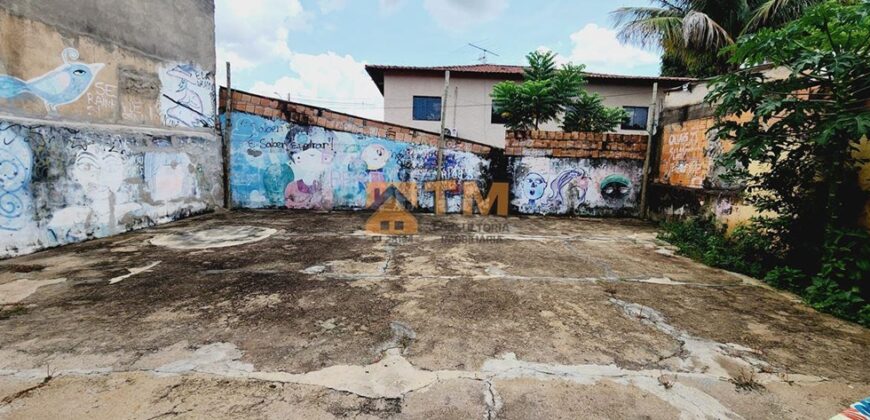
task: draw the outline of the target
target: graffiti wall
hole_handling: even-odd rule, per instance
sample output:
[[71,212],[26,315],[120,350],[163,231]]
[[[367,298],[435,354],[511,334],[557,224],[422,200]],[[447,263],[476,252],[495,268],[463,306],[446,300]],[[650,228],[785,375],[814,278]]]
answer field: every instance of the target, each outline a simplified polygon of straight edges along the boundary
[[[434,193],[425,189],[423,183],[436,180],[437,149],[431,146],[402,142],[386,138],[338,131],[316,126],[298,124],[244,113],[233,112],[231,183],[234,205],[246,208],[278,208],[327,210],[334,209],[362,209],[367,207],[367,185],[373,183],[414,182],[419,184],[417,201],[421,209],[434,209]],[[444,150],[445,180],[484,182],[488,174],[489,162],[475,153]],[[448,211],[461,212],[461,189],[447,192]]]
[[513,158],[510,167],[514,180],[511,188],[512,208],[522,214],[607,216],[612,215],[632,215],[636,211],[640,190],[643,161],[633,160],[536,157],[526,156]]
[[[216,108],[213,53],[209,62],[179,61],[176,57],[166,60],[118,47],[116,43],[85,35],[70,37],[60,33],[52,26],[10,14],[0,6],[0,113],[48,119],[192,129],[213,128],[215,124]],[[190,46],[189,56],[200,56],[201,44]],[[146,2],[136,7],[155,8],[159,5]],[[141,16],[135,16],[135,22],[141,22]]]
[[192,64],[173,63],[161,66],[160,73],[161,89],[160,103],[161,117],[164,124],[168,126],[179,127],[213,127],[215,119],[216,94],[213,75]]
[[670,185],[692,188],[711,188],[716,189],[729,188],[729,184],[721,178],[725,170],[716,160],[731,148],[729,143],[719,140],[715,134],[709,131],[714,121],[712,117],[664,125],[661,141],[661,155],[658,182]]
[[[196,0],[131,2],[99,19],[82,19],[80,5],[58,0],[16,2],[11,6],[0,1],[0,258],[24,254],[49,247],[98,238],[174,220],[214,208],[223,201],[221,144],[215,133],[214,36],[213,11]],[[160,31],[141,25],[143,21],[162,22]]]
[[163,136],[135,133],[126,134],[49,125],[25,125],[0,120],[0,257],[20,255],[44,248],[107,236],[176,219],[213,208],[222,199],[220,154],[210,138],[196,136]]

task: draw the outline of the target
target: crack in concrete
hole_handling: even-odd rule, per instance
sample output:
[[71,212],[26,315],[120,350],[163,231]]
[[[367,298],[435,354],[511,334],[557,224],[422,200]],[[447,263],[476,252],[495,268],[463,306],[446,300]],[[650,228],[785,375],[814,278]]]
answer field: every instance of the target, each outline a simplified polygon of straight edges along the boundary
[[[713,397],[691,386],[678,382],[678,377],[728,382],[727,378],[702,370],[688,372],[661,370],[631,370],[612,365],[562,365],[521,361],[511,352],[497,358],[487,360],[479,371],[444,370],[432,371],[416,367],[403,357],[401,348],[387,348],[379,361],[366,366],[338,365],[311,372],[296,374],[278,371],[268,372],[255,370],[253,365],[239,361],[244,354],[231,343],[213,343],[199,348],[172,362],[153,368],[114,370],[110,368],[80,369],[53,372],[53,377],[99,375],[119,373],[140,372],[161,376],[175,376],[196,373],[228,378],[318,386],[371,399],[403,399],[410,393],[420,391],[440,382],[458,379],[466,379],[482,382],[484,386],[485,417],[490,420],[496,417],[503,404],[494,387],[494,381],[508,379],[563,380],[585,385],[593,385],[603,380],[634,386],[655,395],[682,412],[684,418],[696,418],[708,416],[719,418],[738,418],[735,414],[723,406]],[[0,376],[26,378],[38,375],[37,369],[16,371],[12,370],[0,371]],[[788,377],[788,383],[816,383],[826,379],[801,375]],[[786,383],[779,375],[761,373],[757,376],[760,383]],[[660,384],[659,379],[664,374],[672,375],[676,379],[668,390]],[[678,333],[673,327],[662,325],[662,329]]]
[[502,408],[503,402],[495,389],[492,380],[484,380],[485,390],[484,394],[485,410],[485,420],[493,420],[497,419],[498,414]]
[[[669,336],[680,343],[680,348],[673,356],[660,358],[659,362],[667,362],[671,359],[678,371],[691,372],[701,372],[727,380],[731,379],[736,370],[754,372],[758,371],[767,372],[771,370],[769,364],[751,355],[760,355],[759,351],[733,343],[721,343],[693,336],[686,331],[673,326],[668,323],[666,317],[654,309],[639,304],[626,302],[612,297],[609,301],[619,307],[627,317],[634,319],[659,331]],[[804,380],[824,380],[823,378],[806,376]]]
[[[444,280],[494,280],[569,283],[597,283],[616,282],[641,283],[661,285],[695,287],[722,289],[746,287],[755,287],[755,285],[747,284],[717,284],[678,282],[666,277],[571,277],[549,276],[525,276],[508,274],[498,268],[494,270],[490,267],[483,274],[463,275],[411,275],[413,276],[380,274],[325,272],[318,272],[308,271],[304,274],[309,274],[317,277],[345,281],[386,280],[405,280],[409,278],[421,279]],[[231,272],[267,274],[279,273],[281,271],[255,270],[241,270],[210,270],[202,273],[213,274],[226,273]]]
[[32,392],[48,385],[53,378],[53,376],[49,374],[50,375],[45,376],[42,381],[35,385],[19,391],[13,394],[8,396],[1,401],[0,402],[0,408],[12,404],[16,400],[27,396]]

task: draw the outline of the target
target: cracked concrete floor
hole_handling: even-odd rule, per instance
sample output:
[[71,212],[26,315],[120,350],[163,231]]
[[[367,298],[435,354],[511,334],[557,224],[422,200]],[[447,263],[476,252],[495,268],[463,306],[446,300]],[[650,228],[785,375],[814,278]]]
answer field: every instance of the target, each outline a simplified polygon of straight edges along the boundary
[[[656,240],[653,226],[632,220],[528,218],[476,218],[420,216],[421,233],[412,240],[376,240],[362,232],[367,213],[313,214],[264,211],[221,213],[0,262],[0,418],[148,419],[153,418],[665,418],[827,418],[870,394],[870,331],[813,311],[794,299],[750,279],[688,261]],[[498,241],[444,241],[445,237],[468,233],[469,228],[494,228]]]

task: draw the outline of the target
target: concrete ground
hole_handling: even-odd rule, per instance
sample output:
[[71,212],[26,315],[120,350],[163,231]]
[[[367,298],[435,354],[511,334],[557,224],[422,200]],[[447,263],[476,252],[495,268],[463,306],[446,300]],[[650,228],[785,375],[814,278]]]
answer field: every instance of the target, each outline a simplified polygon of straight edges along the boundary
[[539,218],[476,218],[420,216],[421,234],[409,240],[377,240],[362,231],[368,214],[342,213],[232,212],[199,217],[172,224],[0,262],[0,418],[152,419],[157,418],[503,418],[827,418],[870,394],[870,330],[813,311],[790,296],[765,287],[753,280],[682,259],[655,238],[655,227],[637,221]]

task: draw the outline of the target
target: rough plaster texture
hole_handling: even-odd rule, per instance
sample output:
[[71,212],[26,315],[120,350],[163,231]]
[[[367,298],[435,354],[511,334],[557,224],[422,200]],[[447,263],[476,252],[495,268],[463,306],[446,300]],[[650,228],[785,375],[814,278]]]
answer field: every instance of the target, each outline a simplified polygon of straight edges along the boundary
[[155,133],[50,125],[25,124],[0,119],[0,140],[5,147],[0,152],[0,203],[0,257],[23,254],[44,248],[103,237],[172,220],[213,209],[222,200],[220,155],[211,138],[194,134],[182,135],[170,132]]
[[[220,144],[215,134],[214,41],[213,2],[207,1],[118,2],[114,1],[5,1],[0,1],[0,139],[3,143],[0,152],[0,259],[49,247],[107,236],[176,219],[215,208],[223,200]],[[160,22],[157,32],[146,22]]]
[[[603,219],[440,217],[420,214],[420,234],[412,240],[388,241],[359,233],[369,214],[246,211],[211,215],[0,262],[0,291],[22,299],[0,310],[0,416],[7,418],[288,418],[772,418],[828,418],[870,393],[867,365],[868,330],[811,310],[792,296],[769,289],[756,281],[678,257],[656,240],[654,227],[632,220]],[[184,248],[153,245],[152,238],[178,235],[196,243],[196,233],[221,232],[225,239],[261,239],[227,248]],[[501,224],[497,242],[444,241],[458,232],[473,236]],[[254,234],[251,228],[276,232],[266,237]],[[109,280],[136,272],[113,285]]]
[[214,72],[215,43],[214,38],[214,0],[157,0],[141,1],[119,0],[0,0],[0,8],[7,9],[10,13],[47,24],[66,34],[85,34],[100,41],[134,49],[148,55],[169,60],[200,62],[209,72]]

